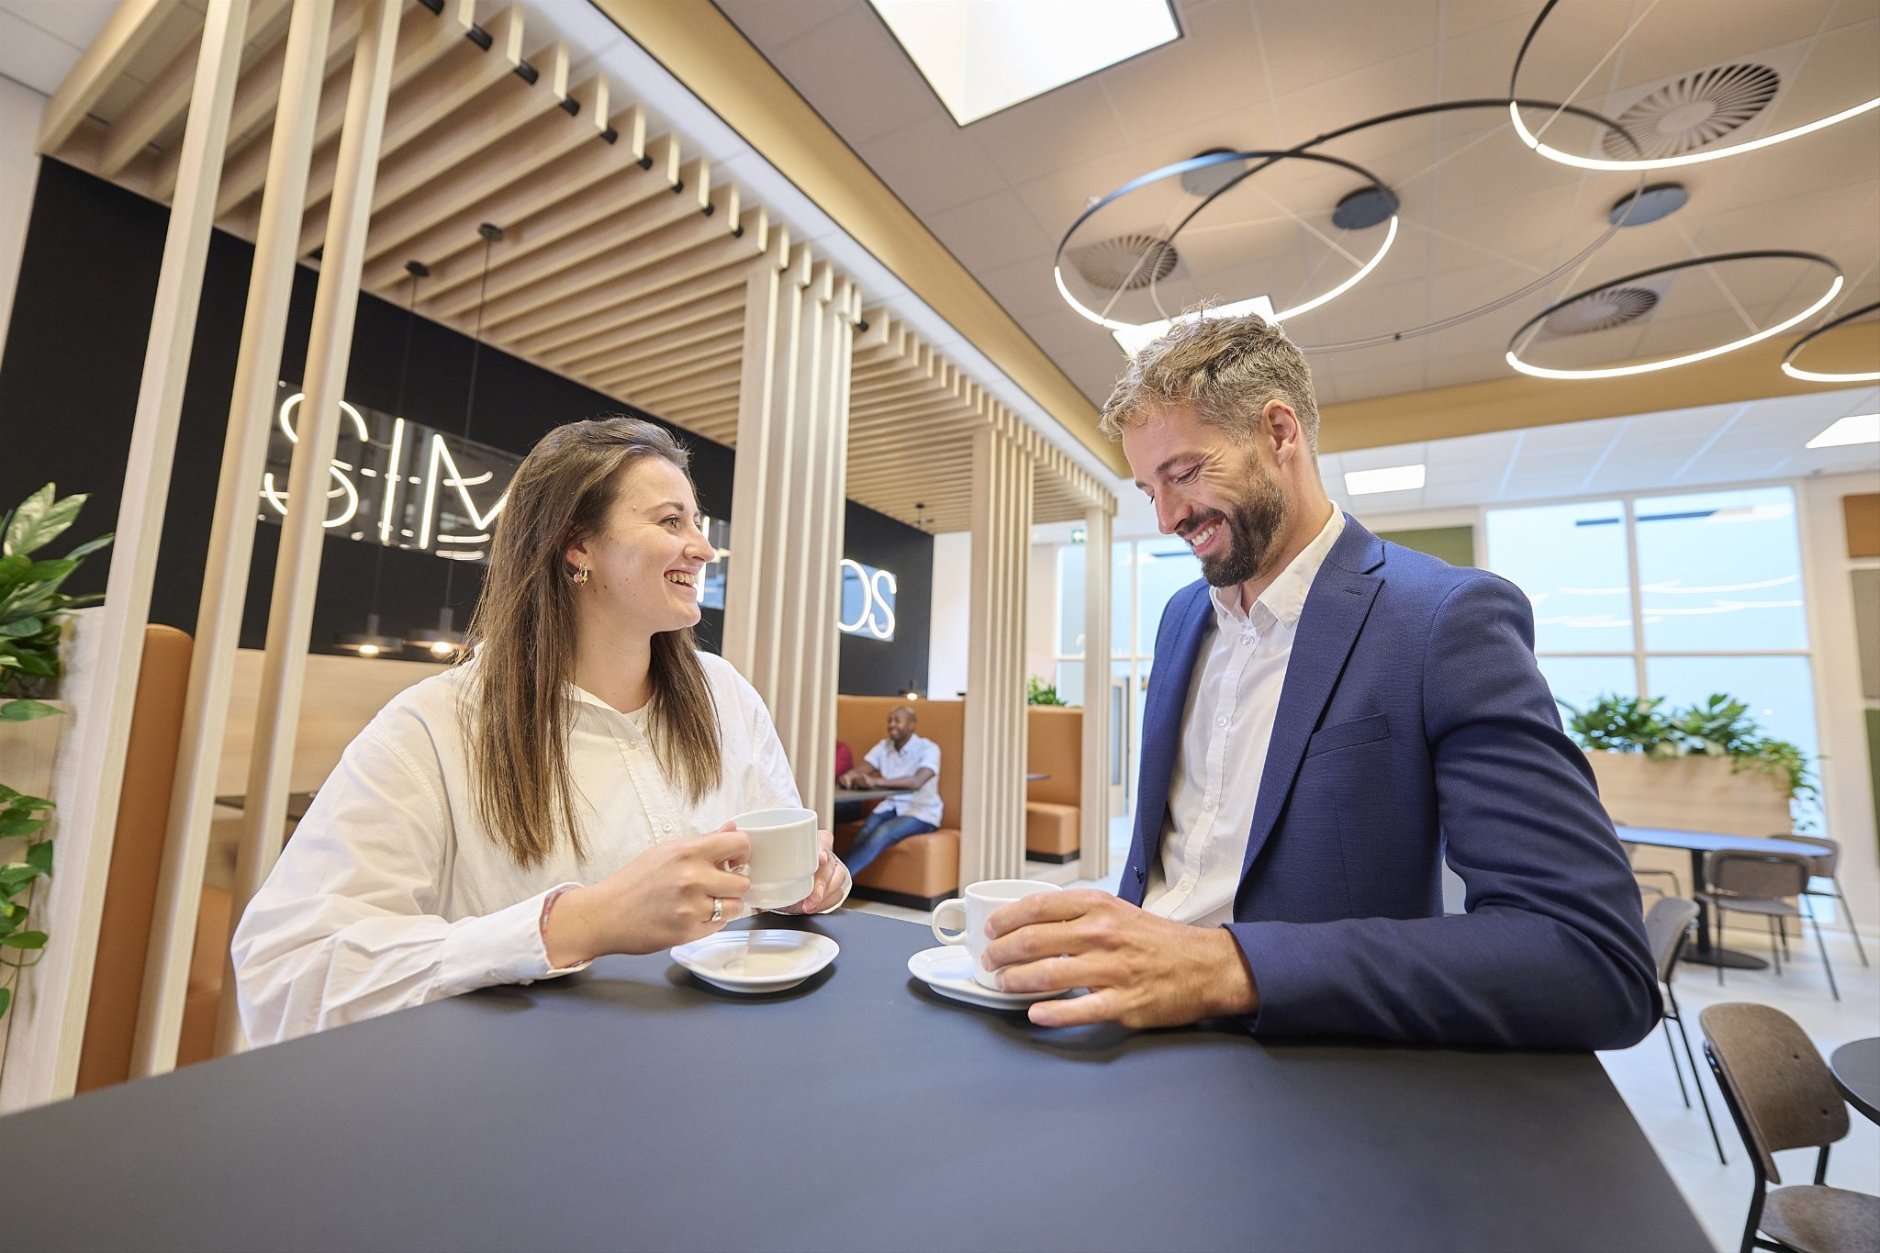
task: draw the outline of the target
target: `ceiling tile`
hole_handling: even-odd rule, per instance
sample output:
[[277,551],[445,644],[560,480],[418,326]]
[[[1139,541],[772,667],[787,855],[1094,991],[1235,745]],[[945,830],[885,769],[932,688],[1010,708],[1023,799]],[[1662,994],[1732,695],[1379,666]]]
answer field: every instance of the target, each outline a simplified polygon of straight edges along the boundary
[[1108,69],[1099,80],[1121,123],[1125,137],[1133,141],[1160,135],[1182,126],[1262,103],[1268,96],[1250,11],[1244,4],[1222,4],[1184,10],[1180,16],[1183,38]]
[[12,12],[0,9],[0,73],[46,96],[52,95],[81,55],[81,51]]
[[1273,94],[1283,96],[1435,44],[1438,37],[1438,4],[1425,0],[1373,0],[1339,5],[1335,15],[1324,5],[1283,0],[1256,0],[1253,7],[1258,37],[1265,46],[1265,56]]
[[821,24],[841,15],[865,11],[864,7],[850,0],[713,0],[714,4],[759,48],[779,45],[798,38]]
[[[777,48],[768,55],[777,67],[791,81],[814,83],[807,95],[811,103],[853,147],[928,115],[953,124],[927,83],[871,9],[860,4],[843,6],[843,11]],[[831,63],[842,65],[842,74],[819,74],[818,68]]]
[[1087,77],[971,124],[965,131],[978,141],[1002,176],[1014,185],[1085,162],[1127,146],[1128,138],[1096,79]]
[[908,125],[856,145],[861,156],[911,208],[923,217],[1003,188],[1007,184],[972,137],[941,113],[932,113]]
[[0,10],[9,11],[76,50],[83,51],[104,27],[118,6],[118,0],[5,0],[0,6]]

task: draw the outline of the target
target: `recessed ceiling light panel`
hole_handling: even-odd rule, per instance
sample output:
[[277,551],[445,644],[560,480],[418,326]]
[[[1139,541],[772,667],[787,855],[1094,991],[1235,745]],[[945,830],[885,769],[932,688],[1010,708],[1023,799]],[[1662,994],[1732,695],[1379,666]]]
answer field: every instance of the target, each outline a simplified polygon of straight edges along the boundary
[[1880,412],[1842,417],[1808,442],[1805,447],[1812,449],[1868,443],[1880,443]]
[[1425,484],[1426,464],[1419,464],[1345,472],[1344,477],[1347,493],[1352,496],[1385,492],[1421,489]]
[[868,0],[958,124],[963,126],[1179,38],[1180,31],[1167,0],[904,0]]

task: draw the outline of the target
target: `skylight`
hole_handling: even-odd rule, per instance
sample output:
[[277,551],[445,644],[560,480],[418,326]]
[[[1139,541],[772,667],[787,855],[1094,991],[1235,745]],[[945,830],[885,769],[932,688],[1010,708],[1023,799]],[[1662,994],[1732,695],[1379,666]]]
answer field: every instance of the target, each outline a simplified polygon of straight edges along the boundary
[[884,0],[869,0],[959,125],[965,125],[1180,37],[1169,0]]

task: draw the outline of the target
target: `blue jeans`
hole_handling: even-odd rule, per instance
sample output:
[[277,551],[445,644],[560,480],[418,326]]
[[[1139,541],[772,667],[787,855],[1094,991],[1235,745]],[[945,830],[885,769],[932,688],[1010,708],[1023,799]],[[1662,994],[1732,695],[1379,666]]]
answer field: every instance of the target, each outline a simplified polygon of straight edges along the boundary
[[852,875],[857,875],[892,845],[910,836],[932,832],[937,829],[935,824],[913,817],[876,808],[866,819],[855,840],[843,858]]

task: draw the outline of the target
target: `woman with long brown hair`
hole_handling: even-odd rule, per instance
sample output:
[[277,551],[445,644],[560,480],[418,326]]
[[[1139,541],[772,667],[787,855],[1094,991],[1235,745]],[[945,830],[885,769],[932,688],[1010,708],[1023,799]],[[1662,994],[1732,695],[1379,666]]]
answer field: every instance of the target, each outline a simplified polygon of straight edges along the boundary
[[[241,921],[232,942],[243,1025],[251,1043],[261,1044],[482,987],[565,973],[604,953],[645,953],[700,938],[741,914],[748,880],[736,871],[750,844],[726,819],[741,812],[800,803],[771,718],[753,688],[724,660],[696,650],[697,582],[714,553],[702,532],[686,450],[657,424],[619,417],[567,424],[548,433],[520,465],[505,497],[464,662],[399,694],[350,745]],[[824,833],[814,891],[793,912],[827,911],[846,899],[850,878]]]

